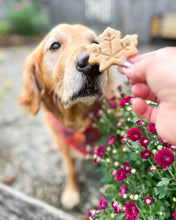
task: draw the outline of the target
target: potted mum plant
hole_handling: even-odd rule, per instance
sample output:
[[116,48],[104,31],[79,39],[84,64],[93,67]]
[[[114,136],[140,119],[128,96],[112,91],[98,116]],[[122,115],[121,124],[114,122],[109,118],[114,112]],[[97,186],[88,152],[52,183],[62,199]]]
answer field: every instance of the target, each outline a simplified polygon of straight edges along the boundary
[[[99,170],[102,174],[103,190],[103,194],[99,202],[99,206],[97,210],[93,209],[89,210],[88,215],[90,219],[96,219],[103,220],[116,219],[135,220],[139,219],[146,220],[164,220],[176,219],[176,170],[175,157],[176,147],[163,140],[158,136],[154,124],[148,122],[136,116],[131,107],[131,102],[132,97],[129,93],[128,87],[124,88],[119,87],[120,95],[117,94],[109,100],[103,100],[102,107],[89,115],[89,117],[92,117],[98,130],[103,134],[99,144],[89,153],[89,157],[93,160],[95,164],[99,164]],[[147,102],[153,106],[158,104],[148,101]]]

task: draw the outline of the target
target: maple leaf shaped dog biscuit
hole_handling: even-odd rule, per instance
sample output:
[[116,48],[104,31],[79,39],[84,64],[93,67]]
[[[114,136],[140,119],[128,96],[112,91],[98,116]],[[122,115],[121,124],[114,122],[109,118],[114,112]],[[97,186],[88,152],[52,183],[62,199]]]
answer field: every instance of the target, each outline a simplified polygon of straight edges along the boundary
[[123,64],[129,57],[137,55],[138,51],[136,48],[138,43],[138,39],[137,41],[138,36],[136,34],[132,35],[126,35],[123,39],[121,33],[121,32],[112,28],[108,27],[103,33],[99,35],[99,44],[94,43],[88,46],[87,47],[87,53],[89,56],[89,63],[92,64],[99,64],[99,68],[100,72],[102,72],[107,69],[112,65],[117,65],[122,66]]

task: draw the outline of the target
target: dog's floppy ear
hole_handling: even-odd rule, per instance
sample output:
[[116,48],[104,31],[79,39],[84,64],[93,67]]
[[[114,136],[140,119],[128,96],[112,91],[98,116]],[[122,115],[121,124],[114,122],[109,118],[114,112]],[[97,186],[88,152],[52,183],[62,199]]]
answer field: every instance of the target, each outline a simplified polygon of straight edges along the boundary
[[41,73],[37,64],[37,58],[35,53],[32,53],[27,59],[24,72],[23,75],[23,79],[24,87],[20,95],[19,99],[19,103],[20,105],[24,105],[25,107],[29,107],[31,115],[36,115],[40,108],[40,102],[43,95],[45,91],[44,85],[42,79]]

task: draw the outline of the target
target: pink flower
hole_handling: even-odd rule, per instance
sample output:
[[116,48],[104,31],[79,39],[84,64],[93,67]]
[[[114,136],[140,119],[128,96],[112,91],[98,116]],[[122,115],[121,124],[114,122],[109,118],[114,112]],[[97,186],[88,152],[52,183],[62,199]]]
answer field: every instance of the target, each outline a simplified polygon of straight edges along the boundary
[[116,140],[116,136],[115,135],[111,135],[108,140],[107,143],[109,145],[115,144]]
[[141,152],[140,153],[141,158],[145,159],[149,159],[151,155],[151,151],[146,149],[147,150],[145,150]]
[[96,157],[94,160],[94,163],[99,163],[100,161],[100,157]]
[[127,104],[125,103],[129,103],[133,97],[134,96],[126,96],[128,97],[123,97],[119,102],[119,106],[122,107],[123,107]]
[[106,208],[107,204],[107,200],[103,197],[100,199],[99,206],[99,210],[103,210],[103,212]]
[[168,145],[168,146],[170,149],[175,151],[176,150],[176,146],[174,145]]
[[95,210],[89,210],[88,212],[88,216],[93,218],[94,216],[95,218]]
[[119,181],[119,183],[123,181],[123,180],[127,178],[125,169],[121,168],[119,168],[116,173],[116,179],[118,183]]
[[120,140],[123,144],[124,143],[126,142],[126,138],[125,137],[121,137]]
[[116,174],[116,170],[112,170],[111,173],[112,176],[115,176]]
[[110,99],[110,101],[115,101],[116,100],[116,96],[112,96]]
[[127,193],[128,190],[127,185],[128,184],[124,184],[120,187],[119,192],[120,196],[123,197],[123,195]]
[[129,218],[127,219],[133,218],[133,220],[137,220],[139,215],[139,210],[137,206],[134,202],[128,201],[130,202],[126,202],[125,205],[125,215]]
[[154,160],[157,162],[158,166],[163,168],[163,170],[165,170],[173,164],[175,160],[175,156],[170,149],[166,148],[164,148],[159,151],[158,152],[156,155],[155,153]]
[[156,168],[155,166],[151,166],[149,169],[149,172],[153,172],[157,169]]
[[144,121],[142,120],[137,120],[136,122],[139,126],[144,124]]
[[144,199],[144,203],[147,205],[149,205],[153,204],[153,199],[150,197],[145,197]]
[[168,142],[163,140],[160,138],[156,139],[161,142],[163,145],[167,145],[168,143]]
[[124,162],[124,168],[126,172],[127,173],[131,173],[131,168],[129,162]]
[[111,104],[109,108],[112,109],[113,109],[117,107],[117,103],[115,102]]
[[176,218],[176,209],[175,207],[175,212],[172,214],[175,220]]
[[127,131],[127,136],[130,140],[134,142],[135,141],[139,140],[140,139],[142,134],[142,130],[137,128],[132,128]]
[[102,157],[104,155],[105,151],[105,147],[102,145],[101,144],[97,150],[97,156]]
[[111,205],[113,209],[114,208],[118,206],[118,205],[117,201],[112,201]]
[[144,136],[139,139],[139,144],[140,142],[141,147],[147,148],[148,144],[150,143],[150,139]]
[[120,214],[121,212],[121,208],[118,204],[114,209],[114,213],[116,214]]
[[120,96],[123,97],[125,96],[125,93],[120,93]]
[[153,123],[149,123],[147,126],[147,128],[148,132],[154,135],[158,134],[157,133],[155,126],[155,124]]

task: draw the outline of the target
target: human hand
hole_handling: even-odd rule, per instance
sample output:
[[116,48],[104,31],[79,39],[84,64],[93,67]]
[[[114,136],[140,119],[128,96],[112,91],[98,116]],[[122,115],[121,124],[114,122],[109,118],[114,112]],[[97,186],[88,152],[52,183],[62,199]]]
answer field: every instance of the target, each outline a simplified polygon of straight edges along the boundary
[[[165,140],[173,144],[176,144],[176,80],[176,47],[169,47],[158,50],[142,55],[134,57],[128,60],[135,64],[128,68],[119,68],[119,72],[123,73],[129,78],[129,82],[133,85],[131,90],[134,96],[136,96],[133,101],[132,106],[137,115],[153,123],[155,123],[158,134]],[[159,103],[159,107],[154,107],[149,105],[144,102],[144,100],[150,100]]]

